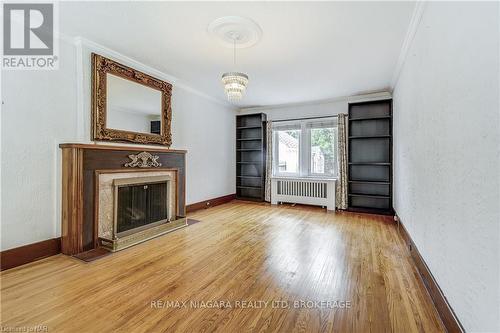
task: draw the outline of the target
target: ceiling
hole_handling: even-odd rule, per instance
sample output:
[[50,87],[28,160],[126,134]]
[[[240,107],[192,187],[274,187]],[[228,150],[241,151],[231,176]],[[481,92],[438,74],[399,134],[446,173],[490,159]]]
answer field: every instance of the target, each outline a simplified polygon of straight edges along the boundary
[[[60,32],[70,36],[80,36],[98,43],[179,79],[182,83],[222,101],[225,97],[220,79],[221,73],[235,69],[249,74],[250,81],[246,96],[238,105],[242,107],[271,105],[321,100],[390,88],[390,83],[410,20],[415,2],[396,2],[170,2],[60,2]],[[237,50],[237,66],[233,69],[231,49],[226,48],[209,36],[207,28],[212,21],[223,16],[241,16],[249,18],[259,24],[263,32],[261,41],[252,47]]]

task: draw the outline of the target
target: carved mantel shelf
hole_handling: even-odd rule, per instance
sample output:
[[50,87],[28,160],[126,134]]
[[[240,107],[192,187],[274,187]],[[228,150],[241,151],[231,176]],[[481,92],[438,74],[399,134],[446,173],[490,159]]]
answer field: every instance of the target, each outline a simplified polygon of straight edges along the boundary
[[101,150],[132,151],[147,151],[152,152],[150,151],[164,152],[187,153],[187,150],[180,150],[172,149],[164,147],[149,147],[133,146],[117,145],[95,144],[73,143],[66,143],[58,145],[61,148],[68,148],[91,149]]
[[[71,143],[65,143],[58,146],[62,149],[62,234],[61,249],[64,254],[73,255],[95,248],[98,244],[98,215],[96,210],[98,195],[98,176],[103,173],[132,172],[142,172],[168,170],[175,171],[178,180],[177,184],[177,217],[181,218],[186,216],[185,206],[185,173],[186,169],[185,160],[186,150],[177,150],[160,147],[156,148],[136,146],[93,144]],[[154,163],[129,163],[138,157],[146,159],[146,162],[156,161]]]

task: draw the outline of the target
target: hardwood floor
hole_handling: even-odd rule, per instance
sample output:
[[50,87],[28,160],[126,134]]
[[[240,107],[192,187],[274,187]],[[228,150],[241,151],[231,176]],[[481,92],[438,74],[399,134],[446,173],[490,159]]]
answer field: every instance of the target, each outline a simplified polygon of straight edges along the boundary
[[[210,209],[198,211],[189,216],[202,222],[89,263],[62,255],[55,256],[1,273],[1,322],[3,327],[31,327],[41,325],[51,332],[102,332],[111,331],[134,332],[244,332],[445,332],[443,327],[397,231],[397,226],[385,217],[348,213],[327,213],[319,208],[282,206],[272,207],[268,205],[235,201]],[[218,304],[227,308],[206,308]],[[283,308],[275,308],[280,300]],[[185,309],[180,302],[187,302]]]

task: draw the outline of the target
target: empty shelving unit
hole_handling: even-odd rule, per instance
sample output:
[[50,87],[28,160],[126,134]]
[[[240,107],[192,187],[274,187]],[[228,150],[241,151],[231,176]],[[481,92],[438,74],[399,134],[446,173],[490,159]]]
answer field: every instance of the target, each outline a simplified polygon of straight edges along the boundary
[[265,167],[266,145],[266,129],[265,125],[266,119],[266,114],[261,113],[255,114],[236,116],[236,192],[237,198],[241,199],[257,201],[263,201],[265,193]]
[[348,147],[348,181],[349,185],[348,194],[348,210],[354,211],[383,214],[393,214],[392,198],[392,100],[382,100],[349,104],[348,131],[349,138]]

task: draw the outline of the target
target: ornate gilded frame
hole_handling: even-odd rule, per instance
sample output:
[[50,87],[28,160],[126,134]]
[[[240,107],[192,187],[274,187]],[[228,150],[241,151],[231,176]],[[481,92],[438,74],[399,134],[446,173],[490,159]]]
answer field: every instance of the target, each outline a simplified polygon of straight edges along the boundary
[[[92,53],[92,134],[93,140],[130,142],[140,144],[154,144],[170,146],[172,142],[171,133],[171,121],[172,117],[171,104],[171,99],[172,85],[166,82],[97,54]],[[106,109],[107,94],[106,91],[106,78],[108,73],[112,74],[148,87],[161,91],[162,95],[161,128],[160,134],[151,134],[134,132],[107,128],[106,123],[107,114]]]

